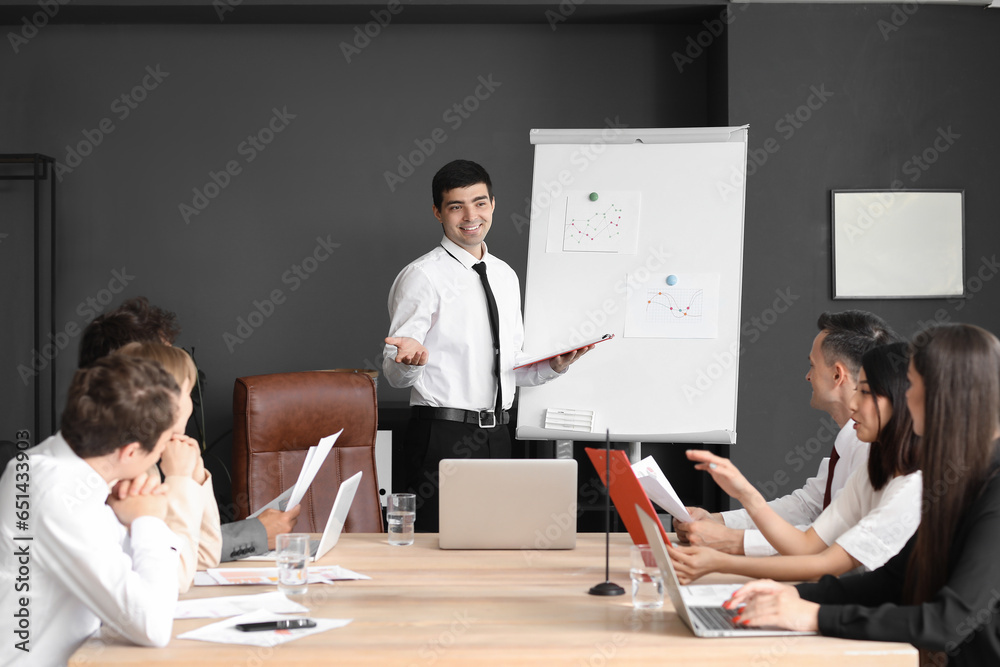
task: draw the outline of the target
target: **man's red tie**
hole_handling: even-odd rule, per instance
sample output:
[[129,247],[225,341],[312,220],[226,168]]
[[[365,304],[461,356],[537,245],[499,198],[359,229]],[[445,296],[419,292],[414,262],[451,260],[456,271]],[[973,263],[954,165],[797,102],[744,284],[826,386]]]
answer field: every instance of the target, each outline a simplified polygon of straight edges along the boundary
[[831,455],[829,464],[828,475],[823,503],[823,510],[830,504],[833,478],[836,465],[840,457],[835,445],[834,445]]

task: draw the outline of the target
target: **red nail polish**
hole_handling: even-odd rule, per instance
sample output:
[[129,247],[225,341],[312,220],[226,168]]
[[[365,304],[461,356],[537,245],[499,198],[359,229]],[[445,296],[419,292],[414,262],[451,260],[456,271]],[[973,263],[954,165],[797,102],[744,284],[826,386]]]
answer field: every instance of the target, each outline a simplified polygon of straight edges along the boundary
[[738,615],[733,617],[733,623],[737,624],[741,623],[741,617]]

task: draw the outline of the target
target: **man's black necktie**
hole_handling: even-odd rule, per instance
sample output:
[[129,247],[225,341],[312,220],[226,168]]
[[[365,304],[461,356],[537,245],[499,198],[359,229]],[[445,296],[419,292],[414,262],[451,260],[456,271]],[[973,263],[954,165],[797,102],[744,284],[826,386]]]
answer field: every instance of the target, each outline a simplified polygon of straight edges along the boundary
[[483,286],[486,298],[494,349],[494,358],[493,369],[497,384],[495,412],[496,424],[499,425],[502,421],[502,412],[503,408],[501,375],[500,354],[499,314],[497,304],[487,276],[485,262],[479,262],[472,267],[479,275]]

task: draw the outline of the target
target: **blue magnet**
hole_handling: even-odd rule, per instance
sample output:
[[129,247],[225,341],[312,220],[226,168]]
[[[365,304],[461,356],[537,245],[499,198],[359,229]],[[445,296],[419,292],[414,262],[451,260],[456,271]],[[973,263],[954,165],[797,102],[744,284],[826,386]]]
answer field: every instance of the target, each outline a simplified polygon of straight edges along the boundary
[[671,286],[675,285],[678,281],[678,279],[676,275],[669,275],[666,279],[666,283]]

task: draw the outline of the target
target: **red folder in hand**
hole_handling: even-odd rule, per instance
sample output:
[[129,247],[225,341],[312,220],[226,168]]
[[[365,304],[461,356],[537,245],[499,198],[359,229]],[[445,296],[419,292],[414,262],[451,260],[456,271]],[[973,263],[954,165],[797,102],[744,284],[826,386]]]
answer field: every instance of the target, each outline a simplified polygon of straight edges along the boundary
[[652,504],[633,470],[625,452],[621,450],[611,450],[610,471],[610,486],[605,478],[607,467],[604,449],[585,448],[586,452],[603,482],[610,490],[611,500],[626,526],[634,544],[648,544],[644,530],[636,510],[637,505],[655,520],[665,544],[671,544]]

